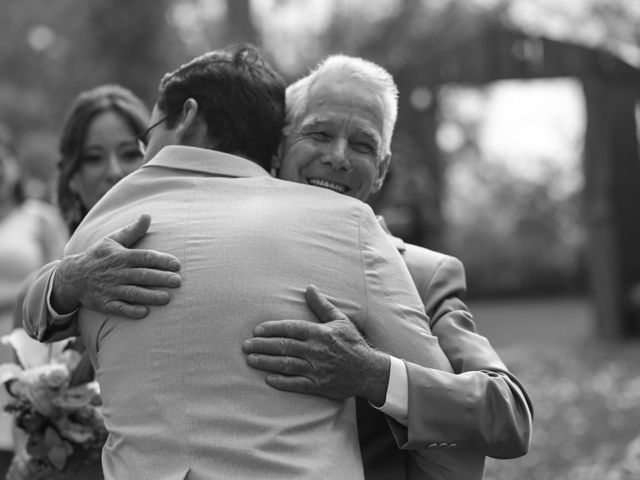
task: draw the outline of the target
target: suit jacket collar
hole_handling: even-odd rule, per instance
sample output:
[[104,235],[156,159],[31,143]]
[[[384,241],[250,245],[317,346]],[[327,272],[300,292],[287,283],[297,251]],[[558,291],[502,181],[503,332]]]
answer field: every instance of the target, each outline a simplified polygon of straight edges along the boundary
[[399,252],[402,253],[406,251],[406,247],[405,242],[401,239],[392,235],[390,231],[387,226],[383,216],[380,215],[376,217],[379,223],[382,228],[389,236],[392,243]]
[[149,161],[142,167],[161,167],[205,173],[218,176],[241,177],[248,177],[269,176],[269,173],[257,164],[247,159],[233,155],[209,149],[178,145],[171,145],[163,148]]

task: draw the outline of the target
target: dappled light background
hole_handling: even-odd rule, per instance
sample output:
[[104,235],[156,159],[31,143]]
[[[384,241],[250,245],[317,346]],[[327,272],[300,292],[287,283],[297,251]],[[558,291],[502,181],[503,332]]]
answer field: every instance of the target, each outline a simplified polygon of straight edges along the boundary
[[531,394],[536,415],[531,453],[519,460],[488,462],[486,479],[630,480],[640,478],[640,423],[636,421],[640,399],[638,332],[640,319],[640,226],[634,216],[640,189],[640,168],[634,122],[630,118],[640,83],[640,2],[622,0],[203,0],[1,0],[0,5],[0,143],[20,159],[27,195],[53,203],[59,127],[71,99],[80,91],[105,82],[123,83],[152,106],[160,76],[196,55],[237,40],[257,43],[289,82],[297,78],[330,52],[358,55],[382,64],[393,74],[400,88],[400,113],[393,144],[393,166],[383,190],[370,201],[373,208],[385,217],[392,231],[405,240],[457,256],[466,264],[468,299],[481,333],[486,334]]
[[581,157],[584,143],[585,110],[580,86],[573,80],[506,81],[496,82],[484,88],[445,87],[441,93],[441,118],[437,140],[442,151],[446,172],[442,214],[446,221],[446,246],[467,265],[469,290],[475,295],[571,294],[584,292],[585,283],[583,263],[584,231],[580,213],[580,195],[583,184]]

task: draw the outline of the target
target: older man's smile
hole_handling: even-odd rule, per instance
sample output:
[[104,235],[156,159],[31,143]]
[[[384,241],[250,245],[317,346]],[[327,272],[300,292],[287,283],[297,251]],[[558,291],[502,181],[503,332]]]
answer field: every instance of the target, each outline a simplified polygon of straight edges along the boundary
[[321,178],[316,177],[306,178],[308,184],[320,187],[329,189],[337,192],[343,194],[350,190],[350,188],[342,184],[332,181]]

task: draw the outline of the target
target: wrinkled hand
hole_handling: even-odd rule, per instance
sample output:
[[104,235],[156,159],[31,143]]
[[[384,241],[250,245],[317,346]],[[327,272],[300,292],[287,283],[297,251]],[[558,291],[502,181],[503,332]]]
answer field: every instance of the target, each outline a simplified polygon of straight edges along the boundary
[[389,375],[390,361],[388,356],[371,348],[350,319],[322,296],[316,287],[311,286],[306,290],[305,297],[308,305],[322,323],[314,323],[302,320],[280,320],[263,322],[254,329],[254,337],[243,342],[242,349],[247,356],[248,366],[268,372],[266,380],[269,385],[280,390],[314,394],[336,399],[342,399],[353,396],[365,397],[375,405],[382,405],[385,401]]
[[82,254],[67,257],[61,261],[56,270],[51,299],[53,308],[60,313],[71,312],[81,305],[106,314],[111,314],[136,319],[144,318],[148,313],[148,306],[163,305],[170,301],[169,291],[158,289],[180,287],[181,277],[177,272],[181,267],[179,260],[171,255],[150,250],[141,250],[131,249],[148,231],[152,218],[144,213],[133,223],[102,239]]

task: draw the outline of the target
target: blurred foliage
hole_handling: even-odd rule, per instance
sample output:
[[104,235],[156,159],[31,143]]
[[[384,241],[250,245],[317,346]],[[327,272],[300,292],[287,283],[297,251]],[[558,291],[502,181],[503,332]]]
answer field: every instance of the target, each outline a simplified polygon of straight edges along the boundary
[[31,195],[50,199],[52,179],[55,170],[57,139],[63,117],[72,99],[81,91],[103,83],[119,83],[128,87],[147,101],[152,101],[159,76],[184,55],[164,16],[169,0],[142,0],[134,2],[123,0],[93,0],[86,2],[71,0],[60,0],[44,3],[38,0],[6,0],[0,3],[0,28],[3,40],[0,44],[0,61],[11,68],[4,68],[0,83],[0,128],[8,132],[9,141],[23,161],[26,175],[31,179]]
[[519,294],[533,292],[540,294],[560,294],[573,293],[585,288],[582,258],[583,233],[580,223],[580,196],[576,191],[561,199],[555,196],[555,182],[562,177],[554,164],[550,164],[539,182],[514,176],[504,165],[479,160],[456,164],[455,183],[448,185],[453,190],[450,209],[457,209],[449,219],[447,231],[447,245],[452,253],[462,260],[466,267],[469,291],[474,295]]
[[634,480],[640,478],[640,437],[636,422],[629,420],[635,417],[640,398],[640,376],[637,366],[640,361],[640,350],[637,343],[615,344],[594,341],[564,345],[515,345],[499,352],[511,370],[525,386],[534,406],[534,427],[531,448],[526,456],[510,461],[488,459],[485,479],[490,480],[510,480],[517,479],[540,480]]
[[164,17],[169,0],[141,0],[133,3],[123,0],[93,0],[86,2],[63,0],[47,3],[46,9],[40,0],[5,0],[0,5],[0,28],[3,33],[0,52],[3,63],[13,67],[4,70],[1,84],[3,120],[18,134],[28,127],[51,127],[59,123],[61,115],[78,92],[101,83],[116,82],[124,84],[148,101],[152,100],[158,79],[168,65],[174,65],[181,56],[178,44]]
[[[553,117],[552,104],[530,105],[544,97],[543,89],[559,89],[557,82],[537,84],[537,96],[525,103],[522,97],[533,94],[523,81],[510,87],[512,93],[498,101],[494,89],[447,87],[440,94],[440,127],[443,162],[447,166],[443,200],[446,220],[445,243],[448,251],[462,260],[466,267],[469,291],[473,296],[539,294],[566,294],[584,290],[586,273],[583,260],[585,239],[582,210],[582,176],[580,170],[584,126],[580,110]],[[517,100],[518,114],[501,121],[496,120],[500,114],[492,105],[490,98],[503,104]],[[497,140],[484,136],[491,114],[494,122]],[[535,110],[548,127],[536,132]],[[568,84],[562,93],[580,96],[575,84]],[[570,109],[576,105],[569,102],[558,108]],[[505,122],[518,123],[510,127]]]

